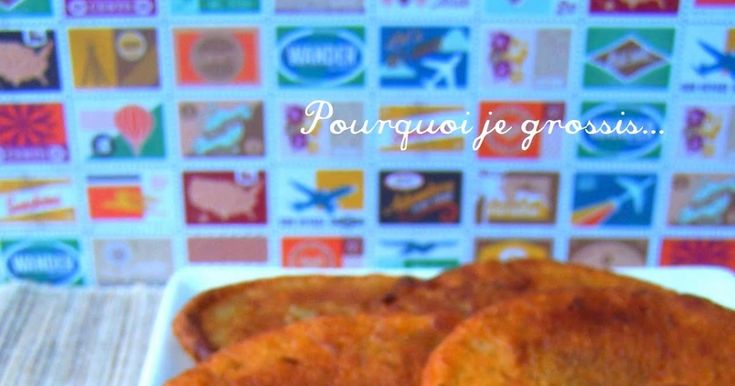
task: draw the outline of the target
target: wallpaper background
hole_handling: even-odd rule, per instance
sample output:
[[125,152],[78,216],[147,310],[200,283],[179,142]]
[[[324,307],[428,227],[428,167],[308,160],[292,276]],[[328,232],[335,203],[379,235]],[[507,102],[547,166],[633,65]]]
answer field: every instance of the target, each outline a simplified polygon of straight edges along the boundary
[[[735,268],[735,0],[511,0],[189,1],[1,0],[0,13],[0,281],[31,280],[63,285],[161,283],[177,268],[189,264],[218,262],[297,267],[447,267],[477,259],[554,258],[607,267],[621,265],[712,264]],[[621,111],[656,134],[614,137],[557,134],[538,138],[527,152],[518,150],[523,137],[490,135],[477,153],[470,148],[474,136],[412,135],[407,151],[399,151],[401,138],[390,134],[330,135],[326,119],[308,136],[297,131],[313,123],[303,110],[315,99],[331,101],[335,120],[424,119],[467,121],[478,128],[488,119],[546,119],[615,120]]]

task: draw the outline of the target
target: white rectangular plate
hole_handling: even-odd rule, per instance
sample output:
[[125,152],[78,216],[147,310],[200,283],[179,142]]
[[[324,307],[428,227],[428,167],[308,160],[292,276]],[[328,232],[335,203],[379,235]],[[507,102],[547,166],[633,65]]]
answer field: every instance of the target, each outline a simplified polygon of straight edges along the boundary
[[[243,266],[195,266],[181,269],[176,272],[166,286],[150,340],[149,350],[146,357],[139,386],[161,386],[167,380],[193,366],[193,363],[179,346],[172,332],[171,323],[179,309],[190,299],[197,294],[208,289],[238,282],[287,275],[323,274],[328,275],[362,275],[376,273],[395,275],[409,275],[422,278],[428,278],[437,274],[438,270],[402,270],[356,269],[312,270],[308,269],[258,268]],[[666,268],[632,268],[618,269],[620,273],[655,283],[679,292],[701,296],[735,310],[735,275],[727,270],[711,267],[668,267]]]

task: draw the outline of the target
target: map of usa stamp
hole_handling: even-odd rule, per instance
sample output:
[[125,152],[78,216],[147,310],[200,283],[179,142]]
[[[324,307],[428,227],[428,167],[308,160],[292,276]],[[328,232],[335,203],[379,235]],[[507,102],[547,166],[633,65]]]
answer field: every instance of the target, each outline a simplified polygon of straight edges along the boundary
[[701,26],[691,26],[687,31],[684,41],[684,51],[690,54],[682,60],[681,83],[680,87],[682,92],[705,92],[731,95],[735,93],[735,27]]
[[183,173],[186,222],[191,225],[253,224],[265,224],[267,219],[266,194],[266,175],[264,171],[192,171]]
[[487,41],[485,47],[487,53],[483,55],[482,70],[483,84],[493,88],[501,87],[506,88],[545,89],[562,88],[567,85],[570,62],[570,47],[572,34],[570,29],[553,28],[526,29],[514,27],[513,28],[491,29],[486,34]]
[[252,28],[239,28],[235,29],[215,28],[204,28],[200,29],[174,29],[174,39],[177,68],[177,84],[186,86],[209,85],[257,85],[260,81],[260,63],[259,30]]
[[468,62],[470,43],[469,28],[465,27],[383,27],[381,33],[380,76],[380,85],[385,88],[459,89],[467,88],[468,78]]
[[182,154],[186,157],[226,157],[249,156],[262,156],[265,152],[263,103],[259,101],[213,101],[209,102],[179,102],[179,117]]
[[151,28],[113,29],[111,28],[69,29],[69,40],[74,81],[76,88],[112,88],[153,87],[159,85],[158,51],[156,30]]
[[598,89],[619,89],[660,90],[667,89],[670,83],[675,32],[674,28],[622,28],[592,27],[587,31],[586,57],[584,67],[583,84],[585,88]]
[[0,31],[0,92],[11,91],[27,91],[60,90],[60,79],[58,63],[56,34],[52,31],[6,31]]
[[278,85],[288,87],[313,87],[318,88],[341,87],[353,87],[365,85],[365,27],[279,27],[277,31],[278,61]]
[[143,159],[147,158],[160,159],[165,157],[165,142],[162,101],[155,99],[148,100],[124,101],[78,101],[74,105],[77,117],[77,137],[80,141],[83,158],[89,160],[104,160]]
[[69,147],[67,141],[66,128],[62,104],[57,103],[46,103],[42,104],[0,104],[0,165],[30,162],[54,163],[65,162],[69,160]]

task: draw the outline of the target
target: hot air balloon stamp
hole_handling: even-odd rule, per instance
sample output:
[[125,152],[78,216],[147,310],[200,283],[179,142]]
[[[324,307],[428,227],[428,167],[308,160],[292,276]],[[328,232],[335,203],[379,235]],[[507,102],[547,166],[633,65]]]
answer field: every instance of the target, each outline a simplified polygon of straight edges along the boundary
[[76,109],[78,131],[83,142],[84,158],[90,160],[116,159],[155,158],[165,158],[165,151],[162,118],[163,120],[162,104],[158,100],[146,101],[101,103],[97,101],[84,102],[77,104]]

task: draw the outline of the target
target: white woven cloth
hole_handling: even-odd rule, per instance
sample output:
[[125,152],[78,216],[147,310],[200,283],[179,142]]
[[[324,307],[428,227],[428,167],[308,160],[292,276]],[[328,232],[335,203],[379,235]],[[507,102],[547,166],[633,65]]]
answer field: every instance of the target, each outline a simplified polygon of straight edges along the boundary
[[0,385],[47,386],[137,386],[162,288],[138,286],[100,289],[81,289],[55,288],[23,284],[0,285]]

